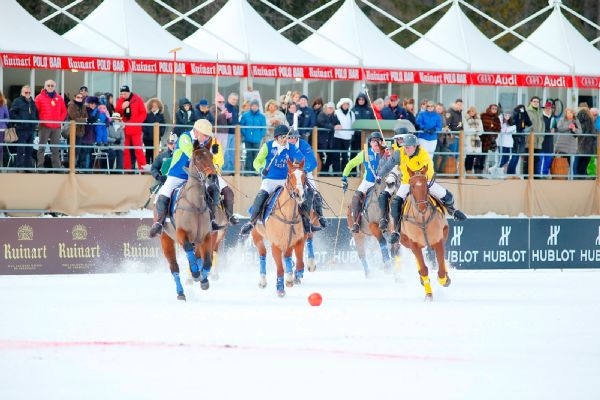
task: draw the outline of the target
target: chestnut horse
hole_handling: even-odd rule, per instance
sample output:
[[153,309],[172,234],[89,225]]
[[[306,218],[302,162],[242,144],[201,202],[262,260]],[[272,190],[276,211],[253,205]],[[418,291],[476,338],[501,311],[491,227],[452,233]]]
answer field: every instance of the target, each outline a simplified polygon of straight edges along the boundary
[[425,247],[431,247],[435,252],[438,265],[438,281],[440,285],[446,287],[450,285],[451,281],[448,275],[445,260],[445,245],[448,235],[449,226],[445,216],[445,211],[442,205],[429,194],[429,188],[427,180],[427,166],[415,172],[408,169],[410,189],[409,196],[404,205],[401,227],[401,244],[410,249],[416,258],[419,270],[420,280],[424,288],[427,300],[433,300],[432,291],[427,267],[421,250]]
[[194,280],[199,281],[203,290],[207,290],[209,286],[208,275],[211,269],[213,256],[213,236],[209,206],[207,200],[207,185],[218,185],[217,174],[213,162],[213,156],[209,149],[197,148],[193,152],[189,165],[188,173],[189,177],[182,189],[176,203],[173,218],[174,223],[165,223],[161,237],[161,242],[163,253],[169,264],[176,286],[178,300],[186,300],[179,273],[179,268],[176,257],[176,243],[183,247],[189,263],[189,268]]
[[[303,277],[304,267],[303,254],[306,237],[299,212],[299,207],[305,200],[304,186],[307,178],[304,169],[304,159],[299,163],[292,163],[288,160],[288,172],[285,184],[275,201],[272,213],[264,223],[259,220],[251,232],[252,240],[258,251],[260,258],[260,276],[259,287],[266,288],[266,250],[264,239],[268,240],[271,244],[271,251],[277,270],[276,290],[279,297],[285,296],[285,286],[291,287],[295,284],[300,284]],[[291,253],[294,252],[296,259],[295,271]]]
[[[352,233],[359,258],[364,269],[365,277],[369,277],[370,271],[366,257],[365,246],[365,242],[366,236],[372,236],[378,241],[381,252],[385,272],[391,272],[391,262],[387,242],[382,232],[379,228],[379,221],[382,216],[380,208],[378,204],[378,196],[386,187],[386,182],[375,184],[369,193],[362,208],[363,209],[360,220],[360,229],[358,233]],[[350,228],[354,223],[351,206],[348,206],[347,215],[348,227]]]

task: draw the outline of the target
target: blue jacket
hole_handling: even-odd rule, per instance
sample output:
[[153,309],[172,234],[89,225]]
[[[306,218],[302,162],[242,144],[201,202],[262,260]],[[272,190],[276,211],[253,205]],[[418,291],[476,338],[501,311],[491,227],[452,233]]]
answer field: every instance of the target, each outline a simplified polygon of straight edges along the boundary
[[386,106],[388,107],[384,107],[381,111],[381,115],[382,119],[387,120],[408,119],[408,115],[406,111],[403,107],[399,106],[395,107],[397,108],[392,109],[391,106]]
[[416,122],[419,126],[420,132],[418,132],[417,137],[429,141],[433,140],[437,140],[437,132],[442,130],[443,124],[441,115],[434,111],[425,110],[420,112],[417,117]]
[[301,160],[302,156],[299,151],[295,146],[288,145],[278,152],[277,147],[274,147],[275,140],[270,140],[263,145],[253,162],[253,166],[257,172],[264,168],[268,167],[268,171],[266,176],[263,176],[263,179],[271,179],[278,180],[287,178],[288,171],[287,160],[292,162]]
[[227,119],[227,125],[231,126],[228,129],[228,134],[232,134],[231,135],[235,134],[235,127],[239,122],[239,110],[238,106],[235,106],[229,103],[230,102],[225,102],[225,107],[229,113],[233,114],[232,115],[230,119]]
[[254,112],[251,110],[245,112],[242,116],[240,121],[242,138],[244,142],[255,143],[260,143],[262,139],[266,133],[266,116],[259,111]]
[[305,164],[304,169],[306,172],[310,172],[314,170],[317,166],[317,161],[312,148],[306,141],[302,139],[298,139],[296,145],[289,144],[297,149],[299,158],[295,160],[299,162],[303,159],[305,160]]

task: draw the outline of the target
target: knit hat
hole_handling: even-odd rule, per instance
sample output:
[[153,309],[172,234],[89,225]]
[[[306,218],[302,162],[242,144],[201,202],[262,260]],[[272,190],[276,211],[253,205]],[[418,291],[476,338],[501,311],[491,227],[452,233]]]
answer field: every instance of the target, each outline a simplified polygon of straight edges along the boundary
[[122,85],[120,88],[120,92],[131,92],[130,87],[127,85]]
[[99,101],[98,97],[94,96],[88,96],[85,101],[88,104],[99,104]]
[[259,101],[257,99],[253,99],[252,101],[251,99],[250,106],[255,105],[259,106]]
[[298,98],[300,99],[304,98],[305,99],[308,101],[308,99],[307,95],[303,94]]

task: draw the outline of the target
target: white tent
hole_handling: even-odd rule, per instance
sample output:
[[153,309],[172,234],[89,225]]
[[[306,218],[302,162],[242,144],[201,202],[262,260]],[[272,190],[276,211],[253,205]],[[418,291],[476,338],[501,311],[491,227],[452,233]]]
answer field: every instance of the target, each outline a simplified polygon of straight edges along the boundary
[[421,59],[401,47],[377,28],[356,4],[354,0],[346,0],[330,19],[314,33],[299,44],[300,47],[307,51],[325,58],[330,62],[338,63],[342,62],[347,65],[377,68],[388,68],[418,70],[440,69],[439,65]]
[[24,9],[16,0],[4,0],[2,3],[2,35],[0,35],[0,52],[7,53],[32,54],[59,55],[75,55],[86,56],[98,53],[79,46],[62,37],[41,23]]
[[538,73],[547,72],[547,68],[536,68],[517,59],[509,54],[492,42],[480,31],[476,27],[463,12],[456,1],[455,1],[441,19],[421,38],[406,49],[413,54],[432,63],[438,63],[451,70],[470,72],[521,73]]
[[[218,53],[220,59],[257,63],[264,63],[280,65],[325,65],[324,60],[301,49],[295,44],[280,34],[270,25],[244,0],[230,0],[202,27],[183,41],[183,42],[196,48],[206,49],[210,52]],[[222,41],[217,38],[231,39],[231,43],[234,49],[221,46]]]
[[102,53],[114,56],[128,57],[142,59],[163,59],[170,60],[174,57],[168,51],[175,48],[182,48],[177,53],[177,60],[187,60],[210,61],[215,57],[187,45],[165,30],[133,0],[104,0],[100,5],[80,23],[63,35],[66,39],[85,47],[96,53]]
[[527,39],[512,50],[510,54],[522,61],[547,69],[554,73],[567,73],[575,75],[600,75],[600,51],[588,42],[586,38],[577,31],[561,12],[560,5],[556,4],[553,11],[545,20]]

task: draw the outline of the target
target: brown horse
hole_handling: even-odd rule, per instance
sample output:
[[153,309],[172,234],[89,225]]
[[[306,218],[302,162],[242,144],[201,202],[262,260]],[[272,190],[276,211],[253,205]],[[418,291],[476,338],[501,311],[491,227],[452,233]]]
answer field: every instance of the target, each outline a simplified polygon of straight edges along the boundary
[[[367,236],[372,236],[378,241],[382,256],[385,272],[390,272],[391,268],[390,251],[389,253],[387,242],[382,232],[379,227],[379,221],[382,217],[380,208],[378,204],[378,199],[379,195],[386,187],[385,181],[378,184],[376,183],[367,195],[366,204],[361,208],[363,209],[360,220],[360,229],[358,233],[352,233],[355,243],[358,255],[364,270],[365,276],[369,277],[370,271],[366,257],[365,246],[365,240]],[[354,223],[351,206],[348,206],[347,215],[348,227],[350,228]]]
[[[305,200],[304,186],[306,182],[306,174],[304,170],[304,160],[299,163],[292,163],[288,160],[288,173],[285,185],[275,201],[273,210],[269,218],[264,223],[260,222],[256,224],[251,233],[253,242],[257,249],[260,257],[260,275],[259,287],[266,288],[266,250],[264,239],[268,240],[271,244],[271,253],[276,265],[277,273],[276,287],[278,296],[285,297],[284,277],[285,273],[285,286],[292,287],[294,283],[299,284],[303,277],[304,267],[303,254],[306,237],[299,212],[299,207]],[[291,253],[295,252],[296,260],[295,272]]]
[[438,265],[438,281],[440,285],[445,287],[449,286],[451,281],[448,275],[445,260],[445,245],[448,234],[448,223],[445,217],[445,209],[429,193],[429,187],[427,181],[427,166],[418,171],[408,170],[409,176],[410,192],[404,207],[401,228],[401,243],[412,251],[417,261],[421,283],[424,287],[427,300],[431,300],[433,296],[427,267],[421,250],[425,247],[431,247],[435,252]]
[[178,300],[186,300],[179,274],[179,268],[176,257],[176,243],[183,247],[189,263],[189,268],[194,280],[199,281],[203,290],[207,290],[209,286],[208,275],[211,269],[213,254],[213,236],[209,206],[207,200],[207,185],[218,185],[217,174],[213,162],[213,156],[209,149],[203,148],[194,149],[189,165],[188,173],[189,177],[180,194],[175,205],[174,215],[172,216],[174,223],[165,224],[161,236],[161,242],[163,253],[169,264],[171,272],[175,281]]

